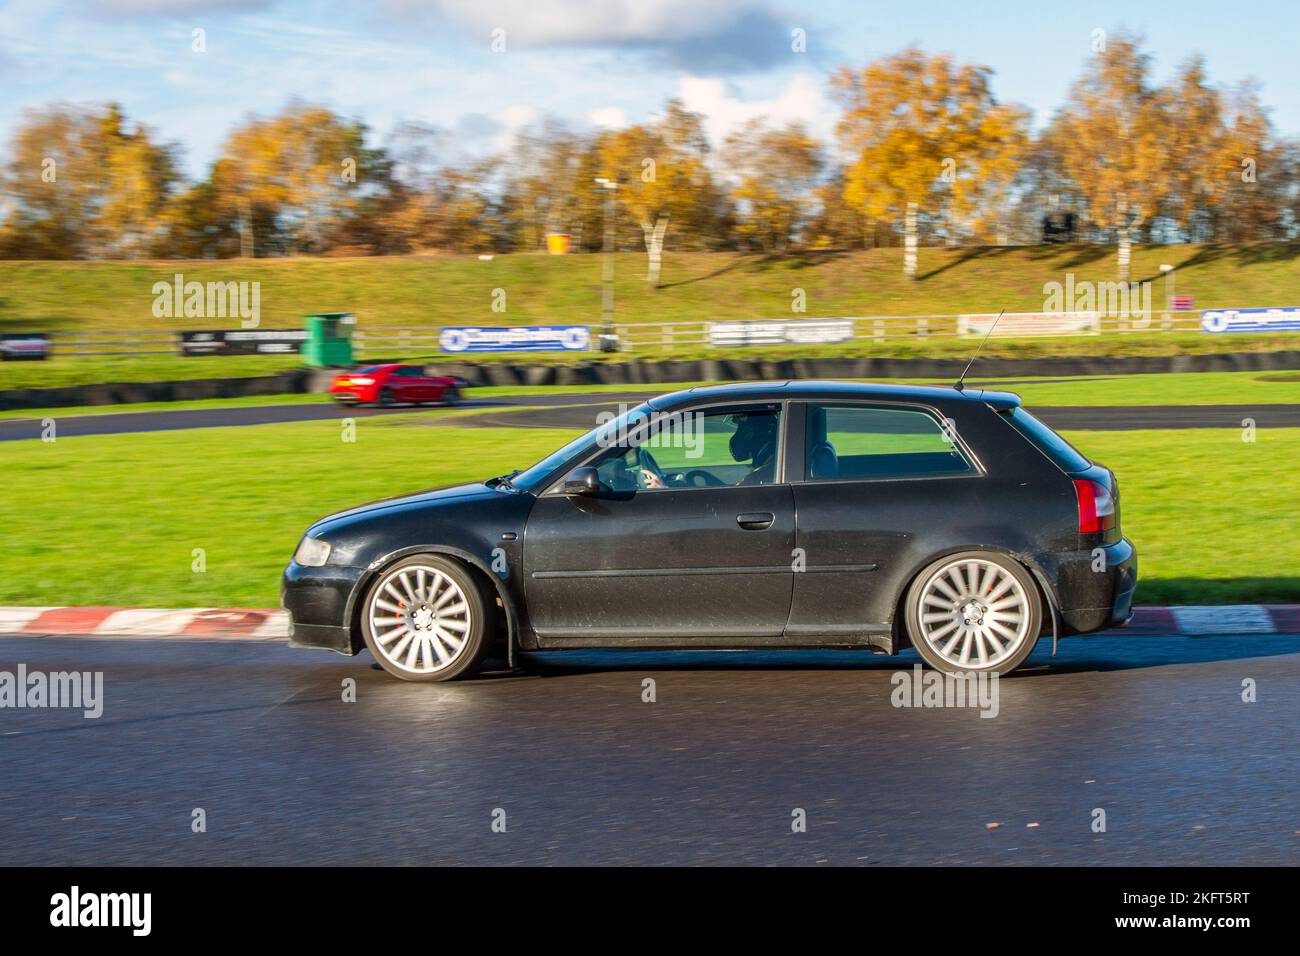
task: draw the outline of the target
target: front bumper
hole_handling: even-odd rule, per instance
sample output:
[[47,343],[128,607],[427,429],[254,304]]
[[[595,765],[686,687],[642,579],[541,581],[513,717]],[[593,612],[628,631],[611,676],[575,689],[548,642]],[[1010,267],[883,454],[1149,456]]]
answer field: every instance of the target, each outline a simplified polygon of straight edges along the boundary
[[1132,617],[1132,602],[1137,583],[1138,563],[1136,549],[1128,539],[1123,538],[1118,542],[1100,549],[1096,552],[1080,552],[1063,557],[1056,566],[1055,575],[1060,610],[1065,634],[1082,634],[1126,625]]
[[290,644],[297,646],[325,648],[349,655],[358,654],[363,642],[351,625],[352,598],[365,569],[333,566],[306,567],[291,561],[283,574],[281,603],[290,616],[289,632]]

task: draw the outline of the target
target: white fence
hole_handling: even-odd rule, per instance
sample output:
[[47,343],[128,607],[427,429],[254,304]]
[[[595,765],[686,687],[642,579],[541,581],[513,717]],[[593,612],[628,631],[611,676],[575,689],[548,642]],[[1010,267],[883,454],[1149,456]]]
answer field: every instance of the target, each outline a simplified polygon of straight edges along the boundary
[[[791,340],[775,336],[726,334],[728,330],[710,332],[710,326],[725,325],[756,329],[769,325],[845,327],[844,340],[884,342],[891,339],[925,337],[955,337],[962,334],[962,316],[951,314],[902,316],[875,315],[844,317],[778,319],[715,323],[696,321],[629,323],[615,323],[622,351],[645,353],[751,345],[761,348],[779,344],[788,347],[825,344],[833,348],[835,339],[815,334]],[[181,333],[176,328],[109,332],[63,332],[49,334],[56,356],[89,356],[179,354]],[[439,353],[440,326],[415,327],[370,325],[356,328],[353,334],[354,353],[358,356],[429,355]],[[1097,320],[1098,334],[1148,335],[1169,332],[1195,332],[1201,329],[1201,310],[1151,313],[1150,317],[1101,315]],[[996,338],[1028,334],[1024,322],[995,330]],[[1071,334],[1045,328],[1032,334]],[[594,333],[601,331],[598,319],[589,323]]]
[[[882,341],[910,337],[955,337],[960,335],[961,316],[954,313],[910,316],[869,316],[776,320],[757,320],[743,324],[751,326],[809,323],[852,323],[849,339]],[[734,325],[739,323],[714,323],[695,321],[676,322],[615,323],[621,350],[636,352],[672,351],[683,348],[716,348],[715,338],[710,336],[710,326],[716,324]],[[357,327],[353,335],[354,349],[358,354],[431,353],[439,351],[439,328],[374,327]],[[1200,330],[1200,310],[1194,311],[1153,313],[1149,318],[1134,316],[1098,316],[1098,334],[1155,334],[1174,331],[1195,332]],[[811,337],[801,342],[771,341],[771,345],[818,345]],[[1012,336],[1000,327],[994,333],[997,338]],[[600,322],[591,322],[592,332],[600,332]],[[1013,334],[1026,335],[1022,325]],[[1036,334],[1071,334],[1053,331]],[[732,345],[747,344],[734,339]]]

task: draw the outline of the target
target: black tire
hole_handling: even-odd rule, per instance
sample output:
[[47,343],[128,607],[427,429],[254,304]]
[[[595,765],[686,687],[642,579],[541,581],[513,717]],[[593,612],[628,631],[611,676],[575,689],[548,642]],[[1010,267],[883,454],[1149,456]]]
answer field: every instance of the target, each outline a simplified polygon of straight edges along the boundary
[[393,406],[393,395],[390,387],[385,386],[381,389],[378,401],[378,407],[385,408]]
[[[489,648],[492,636],[487,629],[495,622],[473,576],[460,562],[435,554],[416,554],[397,562],[382,571],[368,589],[361,610],[361,627],[364,640],[375,659],[385,671],[403,680],[419,682],[441,682],[464,676],[477,670]],[[379,617],[398,613],[404,618],[408,612],[391,612],[375,603],[379,599],[390,605],[412,608],[414,604],[407,598],[393,597],[405,595],[403,572],[418,580],[420,568],[424,570],[426,579],[433,585],[432,573],[439,574],[459,591],[459,596],[453,594],[449,607],[455,607],[463,596],[465,607],[465,635],[460,649],[452,653],[443,637],[455,634],[450,629],[443,631],[413,630],[409,621],[404,632],[396,622],[386,634],[381,623],[377,638],[372,625],[372,617],[396,621],[397,617]],[[404,656],[400,650],[410,651],[412,644],[421,640],[425,642],[424,649],[417,651],[414,668],[395,658]],[[433,670],[419,669],[420,662],[431,665],[435,658],[440,664]],[[426,607],[434,601],[420,595],[422,606]],[[449,653],[450,661],[442,665],[441,658],[443,652]],[[390,649],[399,649],[396,655]]]
[[[1003,674],[1011,672],[1029,657],[1037,643],[1042,628],[1043,610],[1038,588],[1030,572],[1014,559],[996,552],[971,551],[946,556],[930,564],[918,574],[909,588],[905,601],[905,618],[909,639],[923,660],[933,668],[948,673],[985,672]],[[937,593],[934,581],[939,572],[955,565],[1001,568],[1019,587],[1009,587],[1008,597],[1022,601],[1023,632],[1016,630],[1018,641],[1001,660],[995,653],[986,665],[972,659],[962,664],[945,657],[942,645],[950,647],[949,640],[964,641],[956,634],[963,631],[962,609],[929,611],[932,616],[954,613],[953,631],[937,640],[928,636],[921,622],[922,609],[927,593],[942,601],[947,596]],[[970,642],[974,645],[992,647],[993,643],[981,636]],[[946,574],[939,579],[951,590],[956,591],[952,578]],[[1013,642],[998,635],[997,639],[1008,644]],[[996,591],[1000,577],[990,589]],[[966,596],[958,594],[958,602]]]
[[461,395],[459,389],[455,386],[451,386],[444,392],[443,399],[443,404],[448,405],[454,405],[459,403],[461,399]]

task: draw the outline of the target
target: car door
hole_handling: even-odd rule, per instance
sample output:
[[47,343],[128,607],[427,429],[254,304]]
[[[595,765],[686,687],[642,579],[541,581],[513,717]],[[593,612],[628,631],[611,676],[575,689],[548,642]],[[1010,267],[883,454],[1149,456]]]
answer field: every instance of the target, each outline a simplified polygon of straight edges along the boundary
[[395,371],[394,382],[396,389],[396,396],[399,401],[413,403],[424,401],[424,383],[419,369],[409,366],[402,366]]
[[[737,646],[781,636],[788,616],[793,585],[794,503],[791,488],[783,479],[779,435],[782,412],[780,403],[705,409],[679,418],[680,428],[667,428],[599,452],[589,463],[597,467],[604,491],[595,497],[562,494],[556,486],[541,495],[531,511],[524,533],[523,564],[529,621],[542,646],[580,646],[584,643],[625,643],[646,645]],[[770,447],[737,449],[755,453],[736,458],[735,432],[756,422],[774,435]],[[642,473],[647,463],[660,485]]]
[[852,639],[889,631],[896,596],[916,563],[953,540],[980,539],[979,521],[988,510],[980,498],[989,491],[973,455],[935,410],[918,405],[835,402],[792,403],[791,413],[798,426],[791,430],[803,453],[789,456],[798,461],[798,475],[791,474],[798,516],[797,543],[808,573],[796,575],[788,635],[793,639],[841,635]]

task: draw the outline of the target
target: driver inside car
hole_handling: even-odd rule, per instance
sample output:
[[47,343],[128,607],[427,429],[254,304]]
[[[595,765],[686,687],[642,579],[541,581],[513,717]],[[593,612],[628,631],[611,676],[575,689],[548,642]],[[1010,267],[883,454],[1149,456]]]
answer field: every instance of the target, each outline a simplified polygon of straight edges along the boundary
[[[778,426],[778,416],[772,412],[757,412],[728,416],[728,423],[736,426],[729,442],[729,450],[732,458],[738,462],[750,462],[750,471],[735,485],[757,485],[770,483],[774,480]],[[640,486],[645,489],[661,489],[666,487],[663,477],[642,464],[639,470]]]

